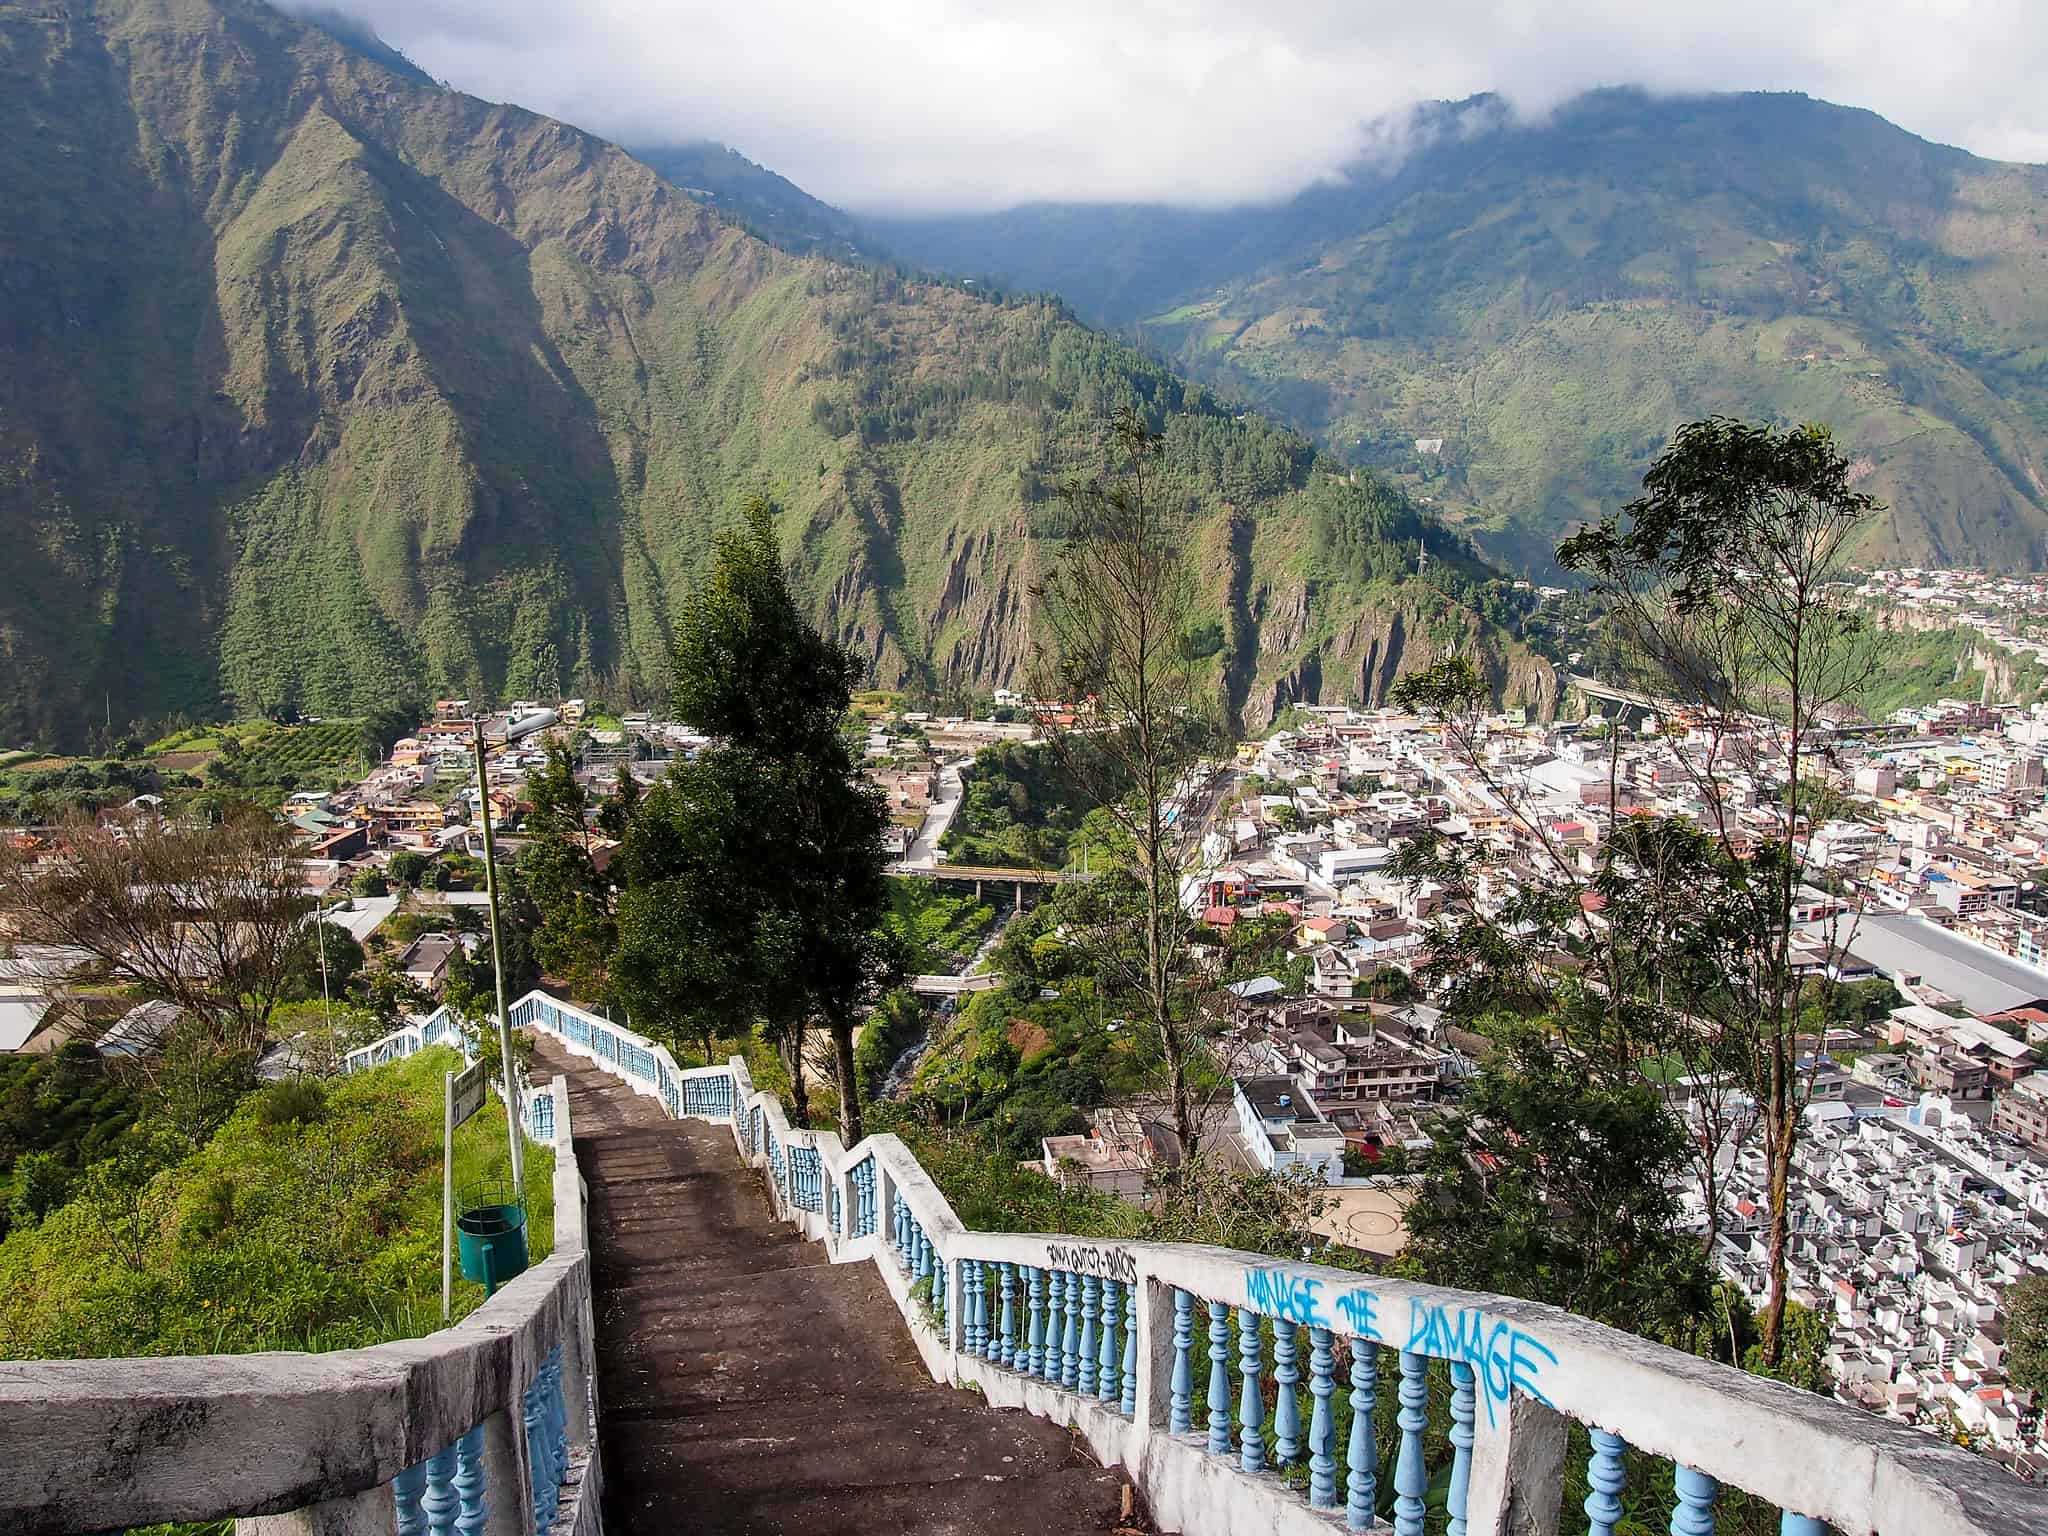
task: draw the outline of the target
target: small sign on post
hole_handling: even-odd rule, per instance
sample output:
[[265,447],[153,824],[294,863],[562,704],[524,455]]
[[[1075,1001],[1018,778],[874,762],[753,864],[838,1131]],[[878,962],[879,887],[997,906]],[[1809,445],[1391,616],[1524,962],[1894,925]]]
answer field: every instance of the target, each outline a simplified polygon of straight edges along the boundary
[[459,1073],[444,1073],[444,1154],[442,1262],[442,1319],[445,1326],[450,1319],[452,1300],[453,1199],[452,1144],[455,1129],[482,1108],[488,1088],[488,1075],[481,1060]]

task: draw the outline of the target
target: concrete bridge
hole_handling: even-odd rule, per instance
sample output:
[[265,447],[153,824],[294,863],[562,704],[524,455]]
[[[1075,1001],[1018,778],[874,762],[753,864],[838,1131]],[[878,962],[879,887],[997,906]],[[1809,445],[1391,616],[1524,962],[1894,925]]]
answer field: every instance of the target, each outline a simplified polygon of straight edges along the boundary
[[969,883],[974,886],[977,901],[982,898],[985,885],[992,883],[1007,883],[1013,887],[1015,908],[1022,911],[1025,891],[1027,887],[1047,887],[1095,878],[1092,873],[1066,870],[1048,870],[938,863],[902,862],[887,866],[886,873],[900,877]]
[[1002,975],[994,973],[979,973],[970,975],[917,975],[910,978],[909,988],[919,996],[936,997],[959,997],[1000,987],[1004,979]]
[[[552,1079],[526,1097],[522,1123],[556,1146],[557,1251],[459,1325],[423,1339],[334,1354],[0,1364],[0,1531],[28,1536],[240,1515],[243,1536],[659,1536],[695,1532],[1104,1532],[1122,1524],[1121,1489],[1134,1487],[1156,1528],[1192,1536],[1333,1536],[1340,1530],[1469,1536],[1615,1535],[1631,1465],[1671,1492],[1673,1536],[1713,1536],[1724,1486],[1767,1500],[1787,1536],[2016,1536],[2048,1529],[2048,1499],[1982,1459],[1832,1401],[1697,1359],[1538,1304],[1196,1246],[970,1231],[899,1139],[880,1134],[847,1149],[833,1133],[790,1128],[777,1099],[754,1090],[743,1062],[685,1071],[660,1046],[536,992],[513,1007]],[[1584,1515],[1560,1507],[1574,1424],[1586,1448]],[[430,1019],[356,1055],[355,1066],[410,1053],[432,1039]],[[1430,1510],[1433,1447],[1447,1460],[1442,1527]]]
[[1688,707],[1678,701],[1660,698],[1641,692],[1606,683],[1599,679],[1584,674],[1568,673],[1564,678],[1567,688],[1604,703],[1619,705],[1661,718],[1683,713]]

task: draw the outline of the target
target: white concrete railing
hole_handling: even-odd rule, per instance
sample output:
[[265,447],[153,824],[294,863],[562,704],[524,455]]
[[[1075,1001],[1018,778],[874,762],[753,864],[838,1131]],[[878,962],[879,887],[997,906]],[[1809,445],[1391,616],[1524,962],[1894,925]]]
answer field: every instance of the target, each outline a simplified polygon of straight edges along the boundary
[[573,1146],[565,1079],[526,1093],[527,1126],[544,1123],[554,1148],[554,1251],[460,1323],[425,1337],[349,1351],[0,1363],[0,1530],[11,1536],[51,1536],[165,1522],[237,1518],[240,1536],[401,1536],[452,1529],[467,1536],[600,1536],[593,1327],[584,1189]]
[[[1200,1536],[1256,1531],[1317,1536],[1372,1526],[1381,1483],[1393,1486],[1395,1536],[1421,1536],[1427,1476],[1423,1452],[1429,1363],[1447,1362],[1452,1385],[1451,1529],[1477,1536],[1558,1532],[1569,1425],[1586,1425],[1593,1444],[1585,1518],[1595,1536],[1613,1532],[1628,1454],[1670,1463],[1681,1536],[1710,1536],[1717,1487],[1739,1488],[1779,1508],[1787,1536],[2023,1536],[2048,1530],[2048,1499],[1989,1462],[1846,1405],[1631,1336],[1548,1306],[1198,1246],[970,1232],[899,1138],[881,1133],[848,1150],[834,1132],[792,1129],[777,1098],[754,1090],[745,1064],[683,1070],[661,1045],[541,993],[513,1005],[514,1023],[547,1031],[677,1115],[729,1124],[745,1160],[766,1172],[778,1215],[827,1247],[833,1263],[874,1262],[935,1380],[977,1387],[992,1405],[1021,1408],[1077,1429],[1105,1465],[1124,1467],[1162,1527]],[[1334,1398],[1368,1423],[1380,1382],[1400,1387],[1399,1456],[1381,1469],[1369,1434],[1340,1440]],[[1279,1437],[1278,1458],[1310,1473],[1306,1496],[1273,1470],[1245,1470],[1271,1460],[1261,1384],[1277,1380],[1294,1411]],[[1296,1383],[1306,1383],[1315,1406],[1302,1414]],[[1031,1300],[1058,1287],[1063,1307]]]

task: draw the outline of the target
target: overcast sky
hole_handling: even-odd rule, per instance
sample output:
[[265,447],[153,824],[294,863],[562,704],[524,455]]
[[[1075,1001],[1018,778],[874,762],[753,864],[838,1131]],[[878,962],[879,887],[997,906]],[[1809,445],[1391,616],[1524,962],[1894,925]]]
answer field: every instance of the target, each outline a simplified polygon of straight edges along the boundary
[[875,212],[991,208],[1037,199],[1235,202],[1282,198],[1359,154],[1368,124],[1419,100],[1497,90],[1530,115],[1596,84],[1638,84],[1662,91],[1790,89],[1873,110],[1924,136],[1998,158],[2048,161],[2048,0],[1398,0],[493,0],[323,0],[363,19],[434,75],[489,99],[515,101],[634,146],[717,138],[838,205]]

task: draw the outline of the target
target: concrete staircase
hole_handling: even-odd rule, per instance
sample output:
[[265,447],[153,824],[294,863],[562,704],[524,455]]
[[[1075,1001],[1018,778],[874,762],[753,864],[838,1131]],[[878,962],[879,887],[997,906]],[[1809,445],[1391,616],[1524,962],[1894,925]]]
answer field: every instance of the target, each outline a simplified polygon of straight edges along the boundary
[[977,1396],[932,1381],[872,1264],[830,1265],[822,1248],[776,1219],[759,1173],[745,1167],[725,1127],[666,1118],[659,1106],[543,1034],[538,1040],[539,1076],[567,1076],[579,1160],[588,1184],[606,1530],[616,1536],[690,1536],[899,1532],[1042,1536],[1117,1530],[1124,1478],[1101,1468],[1069,1432],[1041,1418],[987,1408]]

